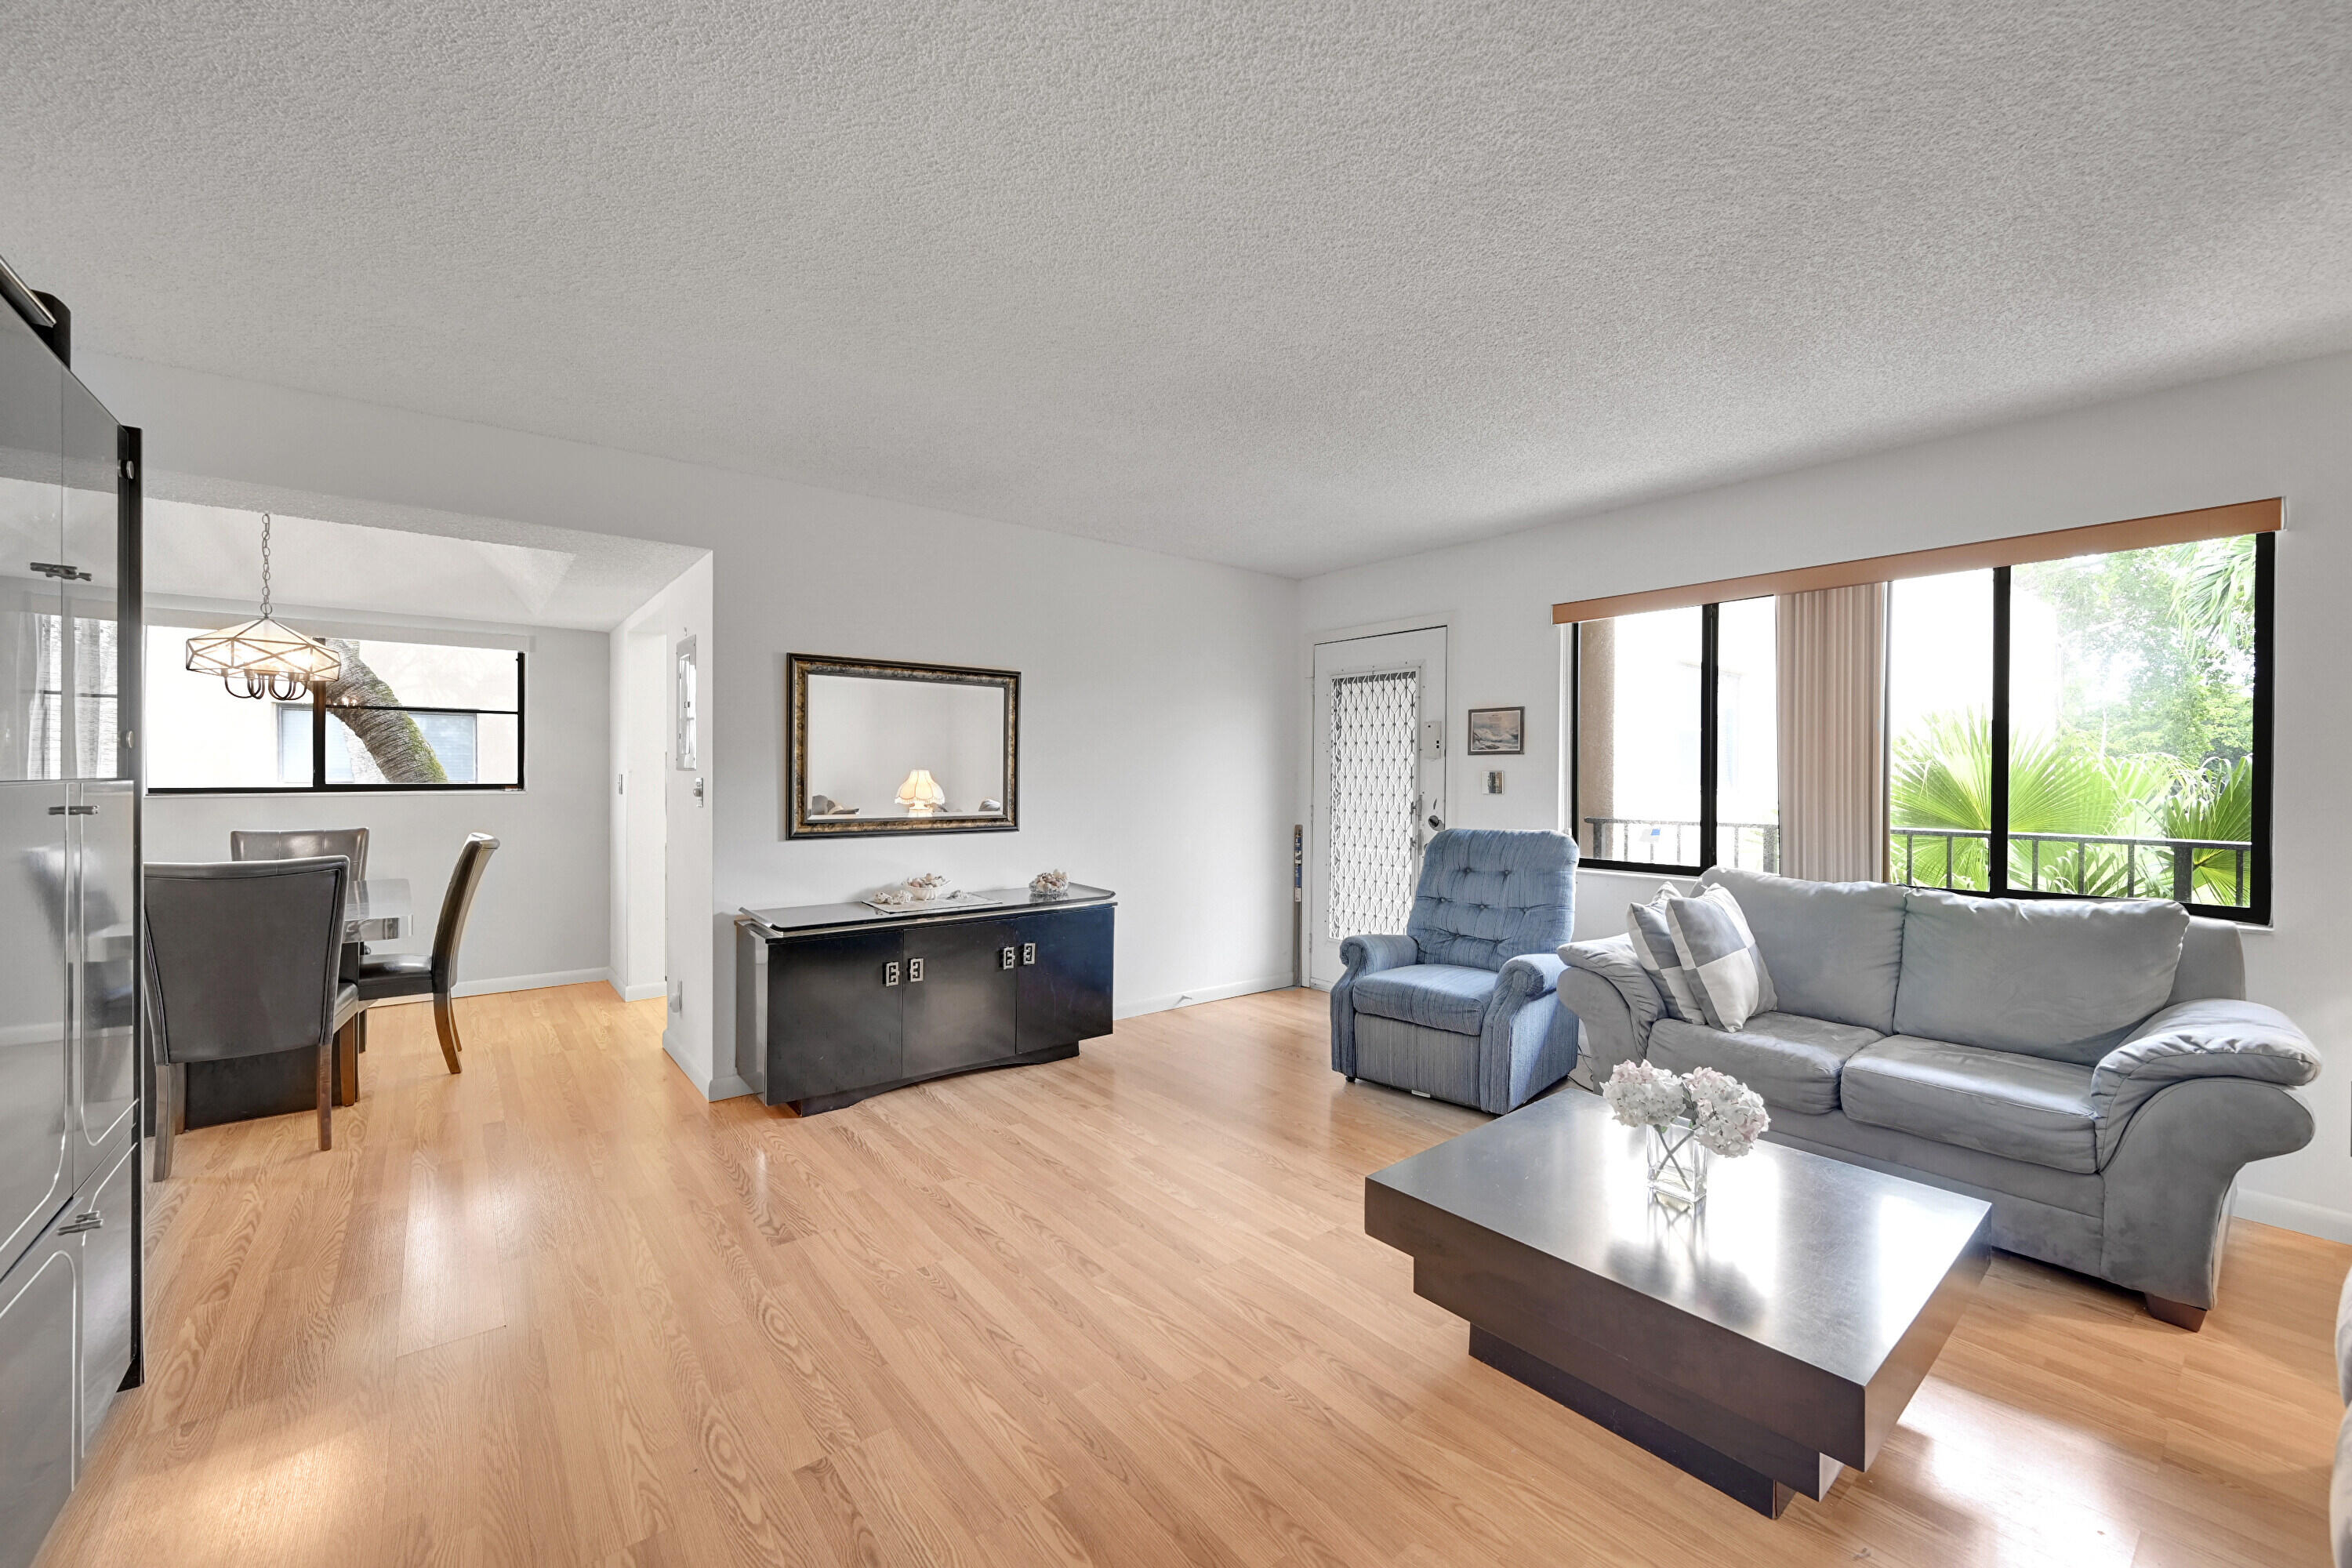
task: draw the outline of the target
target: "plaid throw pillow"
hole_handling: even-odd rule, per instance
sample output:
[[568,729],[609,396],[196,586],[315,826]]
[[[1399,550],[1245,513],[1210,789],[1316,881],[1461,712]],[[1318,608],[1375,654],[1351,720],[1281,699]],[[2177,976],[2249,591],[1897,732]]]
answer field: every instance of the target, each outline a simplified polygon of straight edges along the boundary
[[1737,1031],[1755,1014],[1775,1010],[1777,1000],[1770,978],[1736,898],[1725,888],[1713,886],[1696,897],[1685,897],[1666,885],[1647,904],[1632,906],[1627,913],[1635,958],[1657,981],[1671,1016],[1726,1031]]

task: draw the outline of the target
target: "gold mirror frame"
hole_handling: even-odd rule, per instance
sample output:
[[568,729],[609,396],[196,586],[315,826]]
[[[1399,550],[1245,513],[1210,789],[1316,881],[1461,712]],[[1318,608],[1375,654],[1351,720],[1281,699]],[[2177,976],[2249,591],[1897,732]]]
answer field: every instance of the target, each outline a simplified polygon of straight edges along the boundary
[[[786,782],[786,837],[791,839],[845,836],[882,837],[920,834],[1003,832],[1018,830],[1018,753],[1020,674],[1016,671],[895,661],[858,659],[793,653],[787,655],[786,688],[789,711]],[[808,820],[808,679],[813,675],[932,682],[999,688],[1004,694],[1004,809],[1001,817],[878,817],[815,821]]]

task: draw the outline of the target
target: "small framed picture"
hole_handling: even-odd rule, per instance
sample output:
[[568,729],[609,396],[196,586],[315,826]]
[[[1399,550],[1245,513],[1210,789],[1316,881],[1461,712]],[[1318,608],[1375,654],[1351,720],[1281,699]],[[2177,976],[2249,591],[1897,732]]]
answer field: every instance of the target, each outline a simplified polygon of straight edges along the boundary
[[1472,754],[1521,754],[1524,751],[1524,707],[1470,709],[1468,718],[1468,752]]

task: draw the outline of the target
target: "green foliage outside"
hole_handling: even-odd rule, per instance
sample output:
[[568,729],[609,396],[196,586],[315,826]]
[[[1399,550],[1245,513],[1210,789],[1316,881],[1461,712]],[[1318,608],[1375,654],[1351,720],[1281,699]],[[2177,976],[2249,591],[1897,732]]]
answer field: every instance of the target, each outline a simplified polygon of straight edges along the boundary
[[[2253,541],[2247,536],[2018,568],[2015,591],[2035,593],[2057,610],[2063,676],[2055,731],[2013,737],[2010,764],[2011,832],[2246,841],[2252,838],[2252,691]],[[1930,715],[1894,742],[1890,789],[1892,825],[1990,832],[1992,776],[1989,715],[1970,711]],[[2171,891],[2173,858],[2161,848],[2011,843],[2009,884],[2103,896]],[[1986,840],[1906,839],[1896,831],[1890,850],[1896,879],[1921,883],[1978,889],[1989,886]],[[2223,848],[2195,852],[2192,896],[2201,903],[2244,902],[2235,855]]]

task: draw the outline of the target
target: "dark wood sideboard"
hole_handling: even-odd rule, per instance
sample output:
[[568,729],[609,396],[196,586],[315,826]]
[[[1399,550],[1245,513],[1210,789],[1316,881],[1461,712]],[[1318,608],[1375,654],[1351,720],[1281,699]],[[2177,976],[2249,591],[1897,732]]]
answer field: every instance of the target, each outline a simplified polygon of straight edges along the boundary
[[1074,884],[1064,898],[1045,900],[1021,889],[974,894],[993,903],[929,911],[879,911],[858,902],[743,911],[738,919],[738,1062],[748,1081],[760,1073],[763,1100],[810,1114],[838,1109],[879,1092],[938,1077],[985,1068],[1051,1061],[1077,1055],[1079,1041],[1111,1032],[1115,894]]

